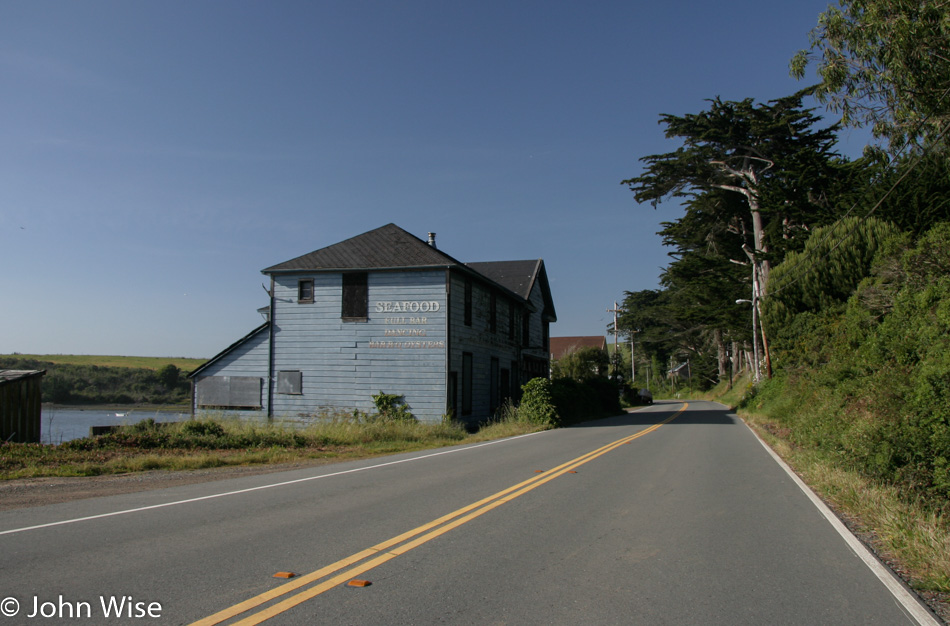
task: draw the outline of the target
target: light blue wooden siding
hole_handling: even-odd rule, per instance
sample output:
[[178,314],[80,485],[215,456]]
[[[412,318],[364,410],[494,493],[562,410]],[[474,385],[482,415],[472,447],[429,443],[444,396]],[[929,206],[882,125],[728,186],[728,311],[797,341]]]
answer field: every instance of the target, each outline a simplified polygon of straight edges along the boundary
[[[369,272],[367,282],[369,306],[367,321],[342,321],[342,273],[279,275],[275,281],[275,377],[280,370],[301,371],[303,392],[299,395],[274,394],[273,416],[288,418],[315,414],[324,410],[373,412],[375,408],[371,396],[380,392],[402,395],[416,418],[426,421],[439,421],[445,412],[446,379],[445,368],[445,271]],[[314,280],[314,302],[297,303],[297,284],[302,277]]]
[[[201,379],[212,376],[237,376],[260,377],[262,381],[261,401],[262,411],[233,411],[245,415],[266,415],[267,403],[268,349],[268,330],[266,327],[250,337],[243,343],[207,367],[195,380],[196,385]],[[212,413],[221,413],[216,408]]]
[[[497,306],[497,331],[492,333],[490,327],[490,300],[492,288],[486,283],[472,279],[472,326],[466,326],[464,322],[465,296],[465,277],[460,273],[453,273],[451,280],[451,317],[450,328],[451,336],[449,370],[458,373],[458,405],[461,412],[462,384],[462,355],[466,352],[473,354],[472,414],[455,416],[464,421],[477,422],[492,417],[492,403],[491,392],[492,382],[491,361],[493,357],[499,359],[499,369],[511,370],[511,363],[519,361],[521,328],[519,315],[523,305],[516,302],[513,310],[516,317],[514,340],[509,340],[509,303],[511,299],[500,290],[496,290]],[[515,390],[519,384],[511,371],[511,389]]]

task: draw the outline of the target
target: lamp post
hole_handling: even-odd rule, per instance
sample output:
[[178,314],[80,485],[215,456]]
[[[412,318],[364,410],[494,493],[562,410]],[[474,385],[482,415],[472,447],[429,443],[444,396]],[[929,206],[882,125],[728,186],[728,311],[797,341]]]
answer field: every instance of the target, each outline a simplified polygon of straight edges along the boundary
[[631,357],[631,383],[634,388],[636,384],[635,379],[635,361],[634,346],[635,334],[640,332],[640,329],[630,330]]
[[754,381],[757,385],[760,379],[759,352],[758,327],[758,309],[756,300],[741,299],[737,299],[736,304],[748,303],[752,304],[752,319],[753,341],[753,357]]

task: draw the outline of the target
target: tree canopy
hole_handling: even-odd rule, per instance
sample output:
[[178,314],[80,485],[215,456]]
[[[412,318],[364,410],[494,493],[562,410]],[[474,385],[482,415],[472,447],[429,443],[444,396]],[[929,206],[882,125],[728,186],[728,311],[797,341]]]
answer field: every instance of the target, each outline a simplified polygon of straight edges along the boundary
[[[649,202],[655,206],[666,198],[693,197],[715,191],[736,193],[745,200],[745,214],[717,215],[718,221],[741,238],[739,244],[758,267],[761,278],[760,293],[766,281],[771,261],[770,252],[774,246],[784,247],[797,230],[807,226],[828,204],[826,189],[832,184],[837,156],[833,151],[835,140],[835,127],[819,127],[820,118],[801,104],[808,90],[759,105],[751,99],[734,102],[712,99],[707,111],[683,116],[661,115],[667,137],[682,140],[682,146],[673,152],[642,157],[646,170],[639,176],[622,181],[634,192],[637,203]],[[728,205],[709,203],[708,208]]]
[[894,153],[909,145],[924,146],[940,134],[950,117],[950,13],[945,2],[934,0],[840,0],[840,7],[831,7],[820,15],[817,27],[810,34],[810,48],[799,52],[790,62],[792,76],[803,78],[810,61],[817,61],[817,72],[821,80],[815,91],[816,97],[834,112],[841,113],[844,125],[871,126],[874,135],[887,141]]
[[626,310],[647,304],[644,310],[622,316],[619,327],[628,334],[641,327],[641,340],[663,356],[688,357],[709,381],[725,374],[728,355],[727,343],[753,339],[748,308],[739,308],[735,301],[748,298],[757,302],[765,295],[771,263],[781,260],[787,251],[801,248],[810,229],[832,222],[841,211],[838,191],[854,177],[853,167],[834,153],[835,128],[820,125],[821,119],[802,105],[808,90],[762,104],[750,99],[734,102],[712,99],[706,111],[683,116],[661,115],[667,137],[683,142],[674,152],[643,157],[644,171],[640,176],[623,181],[634,193],[637,202],[655,205],[667,199],[681,199],[685,212],[681,218],[664,224],[661,234],[673,260],[661,275],[662,293],[627,292]]

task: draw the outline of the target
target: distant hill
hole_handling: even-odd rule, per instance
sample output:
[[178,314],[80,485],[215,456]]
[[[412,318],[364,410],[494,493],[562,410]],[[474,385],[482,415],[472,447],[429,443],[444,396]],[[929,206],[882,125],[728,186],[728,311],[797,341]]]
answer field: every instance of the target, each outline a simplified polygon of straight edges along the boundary
[[206,361],[202,359],[160,357],[139,357],[72,355],[14,355],[0,355],[0,369],[46,370],[42,385],[42,401],[68,405],[112,404],[186,404],[192,387],[185,376]]
[[136,368],[158,370],[169,364],[173,365],[185,372],[190,372],[207,361],[207,359],[201,359],[178,357],[148,357],[126,356],[78,355],[40,355],[15,353],[6,355],[0,355],[0,358],[20,359],[59,364],[78,365],[93,365],[103,367],[113,367]]

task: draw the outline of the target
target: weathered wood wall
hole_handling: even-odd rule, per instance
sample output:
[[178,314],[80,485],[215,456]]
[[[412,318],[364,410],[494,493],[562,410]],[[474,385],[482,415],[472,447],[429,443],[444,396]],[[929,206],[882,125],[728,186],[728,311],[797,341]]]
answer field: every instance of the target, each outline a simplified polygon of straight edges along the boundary
[[[469,279],[472,283],[472,314],[471,325],[465,325],[465,289],[466,277],[459,273],[453,273],[451,283],[451,331],[449,369],[457,374],[458,386],[458,412],[455,416],[464,421],[478,422],[490,418],[503,400],[502,373],[507,372],[509,383],[509,394],[517,397],[520,386],[518,369],[521,351],[523,306],[512,299],[504,292],[476,279]],[[472,355],[472,410],[469,415],[462,411],[462,400],[464,388],[463,356],[466,352]],[[492,292],[496,296],[496,324],[493,332],[490,323],[491,302]],[[513,337],[509,332],[509,321],[513,314]],[[497,365],[493,367],[492,359],[497,359]]]
[[[376,410],[371,396],[381,392],[403,396],[412,413],[422,421],[438,421],[445,412],[445,328],[446,288],[444,271],[416,271],[372,272],[368,273],[368,315],[364,321],[342,320],[342,273],[278,276],[275,281],[275,377],[279,371],[301,371],[302,387],[300,394],[274,394],[274,416],[292,417],[300,414],[310,414],[321,407],[346,411],[357,409],[368,412]],[[312,303],[297,303],[297,285],[300,278],[314,278],[314,298]]]
[[40,441],[42,401],[42,377],[46,371],[12,371],[6,370],[0,378],[0,442],[35,443]]

